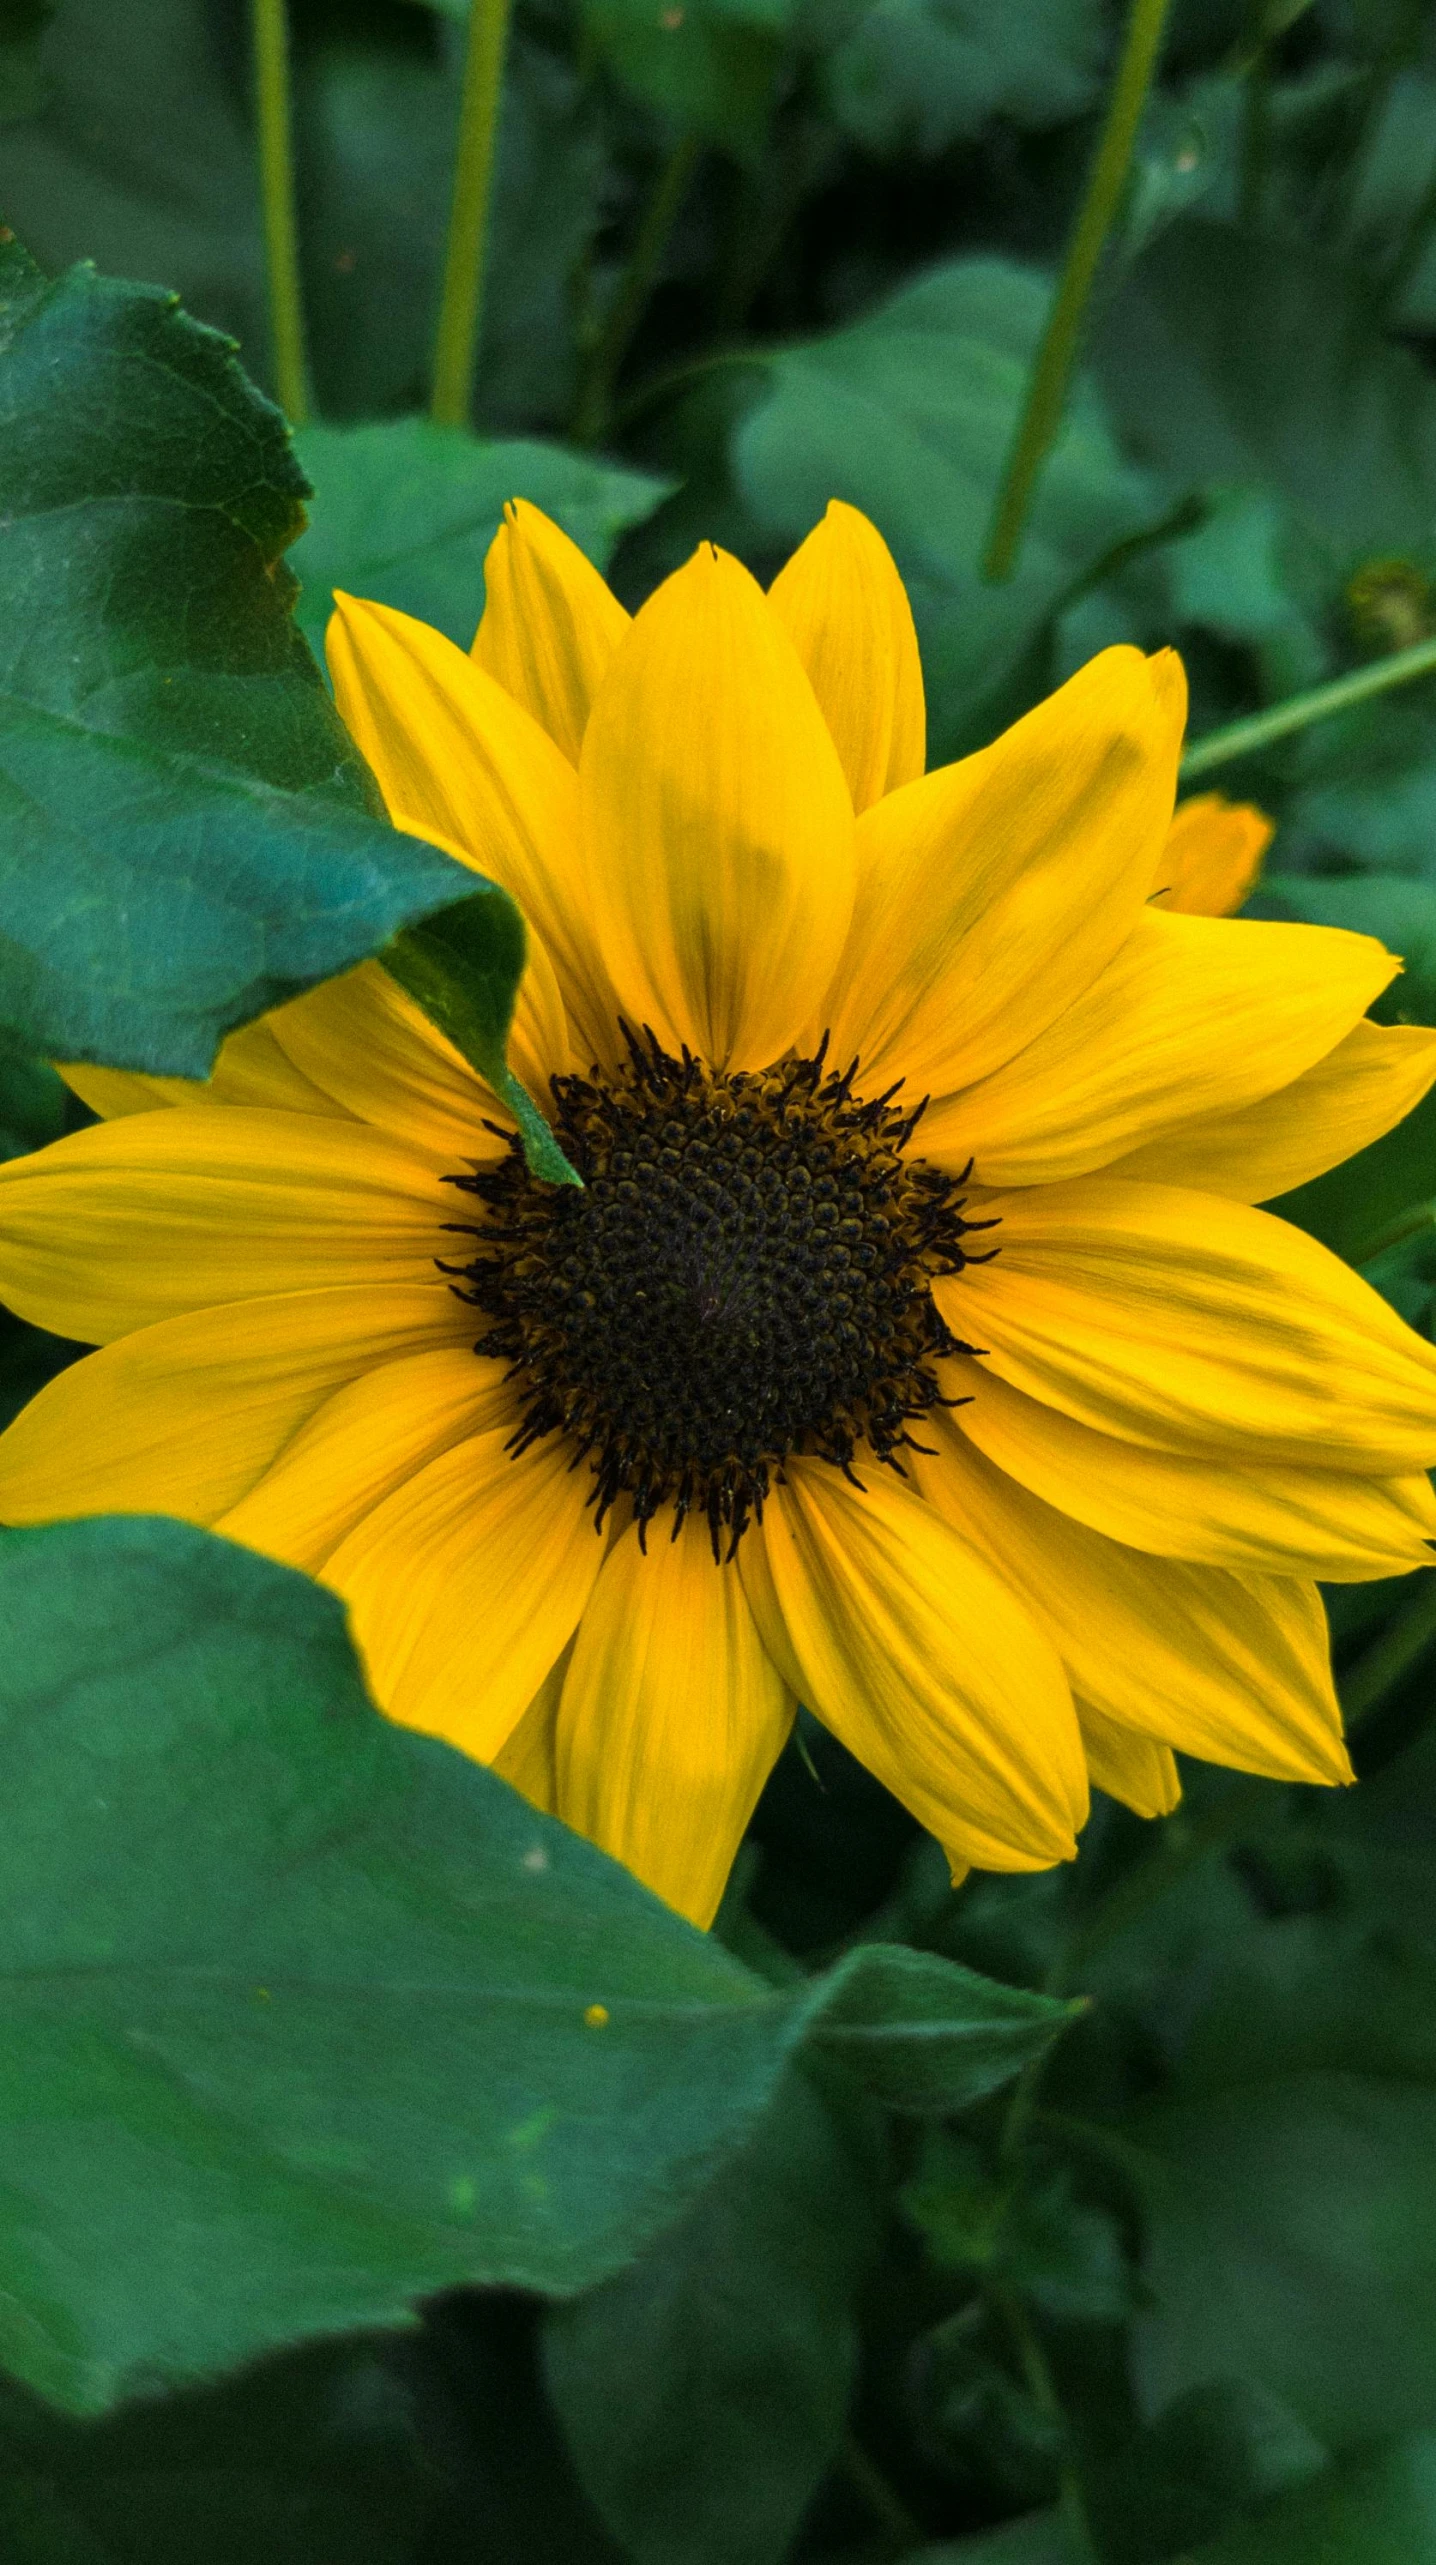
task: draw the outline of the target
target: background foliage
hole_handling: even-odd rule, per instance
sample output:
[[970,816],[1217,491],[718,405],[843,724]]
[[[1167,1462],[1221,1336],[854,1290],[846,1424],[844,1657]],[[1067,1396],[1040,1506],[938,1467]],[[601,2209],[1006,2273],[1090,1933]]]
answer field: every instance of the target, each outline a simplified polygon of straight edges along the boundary
[[[715,1936],[705,1941],[489,1776],[367,1710],[336,1606],[305,1581],[174,1524],[95,1523],[0,1541],[0,2363],[0,2555],[18,2565],[545,2565],[1409,2565],[1436,2556],[1436,1611],[1411,1583],[1330,1596],[1362,1787],[1339,1797],[1189,1769],[1183,1810],[1156,1828],[1101,1803],[1070,1871],[949,1891],[938,1851],[828,1737],[806,1725],[761,1804]],[[224,1029],[422,921],[452,896],[443,862],[383,827],[308,654],[337,582],[471,635],[498,510],[517,491],[556,514],[634,603],[706,533],[767,574],[836,493],[868,510],[895,550],[920,618],[935,759],[979,743],[1107,641],[1182,648],[1198,734],[1436,633],[1436,24],[1429,0],[1176,0],[1065,418],[1010,582],[978,575],[1001,467],[1114,60],[1109,0],[520,0],[511,39],[472,430],[441,432],[423,418],[453,149],[466,0],[293,0],[301,241],[317,419],[290,441],[274,411],[242,0],[0,0],[0,191],[16,245],[0,269],[0,1149],[41,1146],[76,1114],[45,1058],[78,1051],[194,1074]],[[1408,957],[1388,1011],[1436,1024],[1436,678],[1305,729],[1214,776],[1280,821],[1258,909],[1371,929]],[[1287,1206],[1429,1331],[1436,1288],[1436,1103]],[[0,1339],[4,1415],[75,1351],[8,1320]],[[492,893],[494,972],[512,928]]]

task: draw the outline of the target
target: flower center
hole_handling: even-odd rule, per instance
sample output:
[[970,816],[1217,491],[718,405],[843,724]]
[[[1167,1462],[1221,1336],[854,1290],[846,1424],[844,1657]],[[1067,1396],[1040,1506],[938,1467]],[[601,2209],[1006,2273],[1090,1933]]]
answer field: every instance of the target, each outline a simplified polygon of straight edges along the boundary
[[507,1361],[525,1406],[513,1450],[560,1431],[593,1463],[597,1522],[627,1493],[641,1529],[665,1506],[706,1516],[717,1556],[725,1532],[730,1556],[788,1454],[814,1453],[850,1471],[862,1448],[895,1467],[911,1421],[943,1402],[933,1360],[970,1350],[949,1333],[930,1294],[931,1278],[963,1268],[962,1237],[980,1225],[962,1219],[962,1181],[906,1154],[920,1111],[903,1115],[887,1096],[863,1103],[819,1055],[759,1072],[723,1073],[628,1035],[629,1059],[615,1075],[554,1078],[554,1129],[584,1188],[546,1186],[529,1175],[516,1140],[502,1163],[448,1180],[483,1205],[477,1221],[452,1225],[474,1242],[468,1262],[444,1265],[462,1296],[492,1320],[475,1351]]

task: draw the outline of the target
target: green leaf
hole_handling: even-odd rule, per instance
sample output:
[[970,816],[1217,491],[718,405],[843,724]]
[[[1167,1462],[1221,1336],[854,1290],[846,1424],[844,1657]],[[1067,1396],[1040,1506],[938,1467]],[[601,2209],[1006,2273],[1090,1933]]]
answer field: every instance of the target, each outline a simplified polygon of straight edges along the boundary
[[1237,483],[1262,487],[1282,497],[1320,551],[1333,592],[1367,558],[1397,552],[1436,569],[1436,382],[1413,354],[1385,339],[1368,284],[1355,270],[1298,242],[1255,237],[1191,216],[1166,229],[1138,261],[1102,322],[1095,348],[1098,375],[1133,452],[1180,483]]
[[622,83],[678,129],[693,130],[745,160],[756,158],[769,128],[792,0],[627,0],[584,0],[584,24],[589,37]]
[[1276,2397],[1328,2446],[1341,2452],[1380,2432],[1422,2423],[1436,2406],[1436,2220],[1429,2172],[1436,2141],[1436,1959],[1397,1929],[1383,1905],[1374,1921],[1316,1914],[1266,1924],[1228,1952],[1187,2043],[1171,2096],[1125,2122],[1145,2211],[1152,2310],[1135,2331],[1138,2378],[1148,2408],[1212,2379],[1243,2378]]
[[1151,488],[1117,453],[1090,386],[1079,383],[1043,478],[1015,578],[996,587],[980,581],[977,566],[1003,462],[1047,306],[1048,288],[1038,276],[998,258],[957,261],[907,286],[876,313],[843,331],[763,359],[767,394],[744,414],[733,438],[733,475],[748,505],[772,539],[794,543],[819,519],[835,494],[866,511],[887,538],[909,587],[923,650],[930,716],[929,762],[980,742],[1031,695],[1022,666],[1061,603],[1093,574],[1108,551],[1151,528],[1157,511]]
[[840,2120],[801,2072],[793,2071],[755,2134],[681,2220],[604,2287],[553,2312],[546,2330],[547,2383],[591,2498],[634,2565],[781,2565],[808,2503],[839,2448],[857,2370],[856,2297],[879,2241],[880,2217],[871,2174]]
[[[1378,1242],[1412,1204],[1436,1196],[1436,1099],[1428,1097],[1395,1129],[1347,1161],[1269,1206],[1308,1230],[1350,1261],[1364,1264]],[[1269,877],[1264,888],[1283,909],[1308,921],[1373,934],[1406,959],[1406,969],[1376,1011],[1389,1019],[1436,1025],[1436,884],[1381,873],[1323,878],[1276,874]]]
[[412,417],[347,428],[307,426],[293,440],[300,463],[315,487],[311,521],[289,556],[302,585],[297,620],[319,649],[336,587],[429,621],[465,650],[471,644],[484,604],[483,562],[510,498],[525,497],[556,520],[602,570],[621,534],[652,511],[670,484],[563,448],[519,440],[485,440]]
[[33,114],[44,104],[48,87],[41,59],[41,45],[47,27],[54,14],[54,0],[0,0],[0,126]]
[[871,150],[889,157],[914,150],[929,155],[978,132],[999,114],[1020,126],[1042,129],[1083,113],[1098,94],[1109,43],[1108,16],[1097,0],[1010,0],[998,11],[981,0],[879,0],[823,63],[822,78],[827,104],[840,127]]
[[509,2284],[562,2296],[598,2284],[683,2211],[771,2108],[785,2068],[804,2046],[919,2107],[950,2108],[1039,2055],[1068,2018],[1062,2005],[987,1989],[973,2039],[971,1979],[935,1957],[858,1949],[820,1980],[774,1990],[642,1890],[629,1875],[452,1749],[388,1725],[366,1703],[336,1599],[298,1575],[174,1522],[106,1518],[0,1538],[0,1790],[8,1815],[0,1841],[0,2359],[72,2412],[97,2412],[144,2383],[184,2379],[306,2335],[405,2321],[418,2297],[466,2282]]
[[1264,2509],[1257,2517],[1173,2561],[1173,2565],[1418,2565],[1436,2553],[1436,2433],[1422,2431],[1343,2465]]
[[557,1143],[541,1111],[505,1060],[516,991],[524,967],[525,929],[514,904],[492,884],[483,890],[406,930],[382,951],[383,965],[484,1078],[516,1120],[530,1172],[549,1183],[578,1185],[582,1182]]
[[440,2491],[436,2472],[420,2449],[412,2379],[403,2374],[403,2345],[365,2342],[307,2347],[208,2391],[170,2398],[144,2397],[98,2426],[71,2423],[0,2383],[0,2551],[8,2565],[195,2565],[312,2565],[331,2558],[346,2565],[412,2565]]
[[78,271],[47,284],[14,242],[0,250],[0,575],[7,607],[0,663],[0,1026],[33,1052],[202,1076],[225,1031],[367,955],[401,927],[474,887],[446,855],[390,828],[289,613],[294,587],[279,557],[301,528],[306,487],[279,416],[245,379],[226,342],[189,320],[167,294]]

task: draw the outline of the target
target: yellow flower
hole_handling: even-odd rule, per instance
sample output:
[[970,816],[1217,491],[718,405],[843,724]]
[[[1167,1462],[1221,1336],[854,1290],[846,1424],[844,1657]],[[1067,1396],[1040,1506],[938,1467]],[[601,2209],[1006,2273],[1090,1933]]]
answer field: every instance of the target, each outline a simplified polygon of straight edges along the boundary
[[532,931],[512,1055],[587,1181],[585,1191],[533,1182],[479,1079],[374,963],[232,1036],[206,1086],[79,1067],[66,1074],[108,1120],[0,1171],[0,1290],[21,1315],[101,1348],[45,1388],[0,1441],[0,1517],[14,1524],[106,1509],[172,1511],[316,1573],[346,1598],[378,1702],[497,1768],[704,1922],[800,1697],[940,1837],[954,1864],[1029,1869],[1072,1855],[1092,1776],[1144,1813],[1174,1804],[1173,1747],[1266,1774],[1332,1782],[1348,1776],[1315,1579],[1385,1577],[1429,1560],[1436,1355],[1333,1255],[1255,1207],[1388,1129],[1436,1077],[1436,1034],[1363,1020],[1398,964],[1362,935],[1162,909],[1185,686],[1175,657],[1109,649],[987,750],[924,777],[921,670],[905,593],[874,529],[836,505],[765,595],[739,564],[707,545],[631,619],[557,529],[519,505],[496,541],[473,655],[394,610],[342,600],[329,641],[338,700],[397,820],[507,884]]
[[1160,878],[1153,896],[1168,911],[1222,917],[1239,908],[1255,886],[1262,860],[1274,832],[1273,823],[1253,804],[1230,804],[1218,793],[1192,797],[1177,806],[1158,868]]

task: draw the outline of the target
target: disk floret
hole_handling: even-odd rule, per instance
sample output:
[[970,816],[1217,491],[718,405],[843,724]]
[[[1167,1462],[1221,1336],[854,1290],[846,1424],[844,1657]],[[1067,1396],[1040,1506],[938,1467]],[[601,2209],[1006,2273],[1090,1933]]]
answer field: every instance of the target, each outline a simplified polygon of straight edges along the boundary
[[929,1284],[970,1261],[960,1241],[980,1224],[963,1219],[961,1181],[907,1154],[921,1110],[902,1112],[888,1093],[864,1102],[853,1093],[856,1066],[839,1076],[819,1054],[759,1072],[726,1073],[632,1035],[621,1070],[552,1080],[555,1133],[584,1187],[549,1187],[530,1176],[516,1139],[501,1162],[450,1179],[483,1207],[478,1220],[451,1225],[474,1243],[467,1263],[444,1263],[459,1292],[494,1323],[477,1339],[476,1352],[505,1361],[525,1403],[513,1452],[560,1432],[593,1467],[597,1522],[626,1494],[641,1528],[666,1506],[707,1516],[717,1554],[734,1549],[789,1454],[815,1454],[847,1470],[865,1452],[899,1469],[910,1423],[943,1401],[934,1362],[967,1348],[943,1324]]

